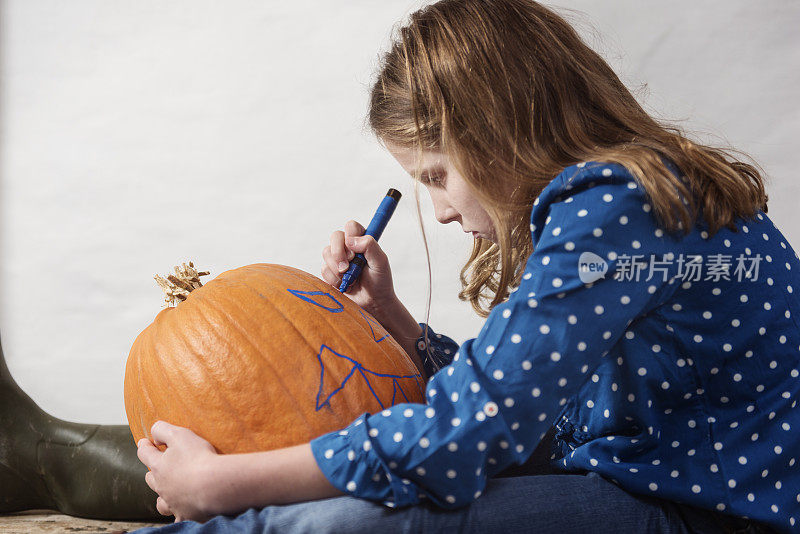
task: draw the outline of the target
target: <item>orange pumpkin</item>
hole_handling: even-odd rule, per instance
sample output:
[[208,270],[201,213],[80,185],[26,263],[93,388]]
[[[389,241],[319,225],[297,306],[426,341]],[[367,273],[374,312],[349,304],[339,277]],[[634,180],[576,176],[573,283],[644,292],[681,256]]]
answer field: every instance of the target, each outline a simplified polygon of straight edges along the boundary
[[424,385],[418,370],[404,350],[371,315],[319,278],[295,268],[272,264],[255,264],[227,271],[205,284],[172,278],[177,288],[186,287],[183,301],[160,312],[152,323],[136,337],[127,360],[124,384],[125,409],[134,440],[149,437],[152,424],[159,419],[190,428],[213,445],[221,453],[240,453],[274,449],[306,442],[324,433],[344,427],[364,412],[374,413],[399,402],[424,402]]

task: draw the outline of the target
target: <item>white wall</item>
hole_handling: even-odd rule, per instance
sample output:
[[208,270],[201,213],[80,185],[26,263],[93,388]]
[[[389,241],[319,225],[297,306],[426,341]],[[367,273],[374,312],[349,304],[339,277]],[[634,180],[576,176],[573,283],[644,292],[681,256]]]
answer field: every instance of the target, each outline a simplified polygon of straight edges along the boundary
[[[411,180],[363,128],[369,83],[392,26],[421,3],[402,0],[332,2],[320,0],[285,2],[182,0],[0,0],[0,330],[8,364],[19,383],[42,407],[58,417],[83,422],[126,423],[122,393],[125,360],[132,341],[159,311],[162,297],[152,277],[189,258],[215,274],[253,262],[285,263],[318,275],[328,235],[352,217],[366,224],[387,187],[399,188],[405,195],[380,242],[391,258],[397,292],[418,320],[424,320],[427,274],[424,252],[414,213]],[[796,248],[800,247],[799,186],[795,176],[800,120],[797,91],[800,74],[799,4],[790,0],[757,2],[734,0],[664,2],[563,0],[560,5],[582,11],[571,19],[633,89],[647,81],[649,90],[638,94],[648,110],[662,118],[685,119],[688,128],[721,136],[759,160],[770,174],[770,215]],[[455,225],[439,226],[422,191],[434,269],[431,325],[460,341],[476,335],[483,321],[457,298],[459,268],[469,253],[470,239]]]

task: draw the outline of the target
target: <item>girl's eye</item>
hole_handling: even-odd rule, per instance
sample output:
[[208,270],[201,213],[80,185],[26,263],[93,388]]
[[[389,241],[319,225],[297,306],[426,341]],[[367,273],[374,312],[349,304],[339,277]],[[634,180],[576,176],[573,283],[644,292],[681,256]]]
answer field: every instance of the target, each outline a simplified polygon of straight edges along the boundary
[[429,176],[427,182],[433,185],[439,185],[439,186],[443,185],[444,181],[444,177],[440,175],[432,175],[434,176]]

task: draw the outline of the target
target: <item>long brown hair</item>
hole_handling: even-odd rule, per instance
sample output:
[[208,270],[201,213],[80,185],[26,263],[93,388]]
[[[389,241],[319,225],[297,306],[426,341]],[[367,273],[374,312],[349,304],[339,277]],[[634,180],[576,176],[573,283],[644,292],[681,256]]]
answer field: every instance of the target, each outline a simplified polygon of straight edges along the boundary
[[[621,163],[636,177],[649,195],[655,216],[665,231],[690,233],[701,211],[711,236],[722,227],[733,228],[736,217],[748,218],[768,209],[762,168],[747,155],[732,148],[717,148],[690,141],[679,127],[669,126],[648,115],[605,61],[582,40],[570,24],[553,11],[531,0],[441,0],[413,12],[381,59],[379,73],[371,91],[368,122],[380,141],[418,150],[439,150],[450,158],[494,223],[498,243],[478,238],[460,276],[462,286],[458,299],[467,300],[483,318],[517,286],[532,248],[528,222],[533,202],[544,187],[565,167],[583,161],[594,160]],[[677,178],[663,163],[662,156],[672,161],[686,179]],[[753,165],[734,159],[733,152],[748,157]]]

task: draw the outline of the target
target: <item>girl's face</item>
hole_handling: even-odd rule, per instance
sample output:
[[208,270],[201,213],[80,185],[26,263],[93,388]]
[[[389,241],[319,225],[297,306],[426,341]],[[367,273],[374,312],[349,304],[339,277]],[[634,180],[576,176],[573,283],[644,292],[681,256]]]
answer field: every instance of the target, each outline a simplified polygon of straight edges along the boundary
[[446,155],[438,151],[423,151],[420,160],[416,149],[402,147],[386,142],[387,149],[406,171],[413,177],[415,169],[419,167],[421,171],[421,182],[427,188],[433,203],[436,218],[440,223],[445,224],[455,221],[459,222],[465,232],[495,242],[495,236],[493,224],[487,213],[473,195],[468,184],[452,165]]

